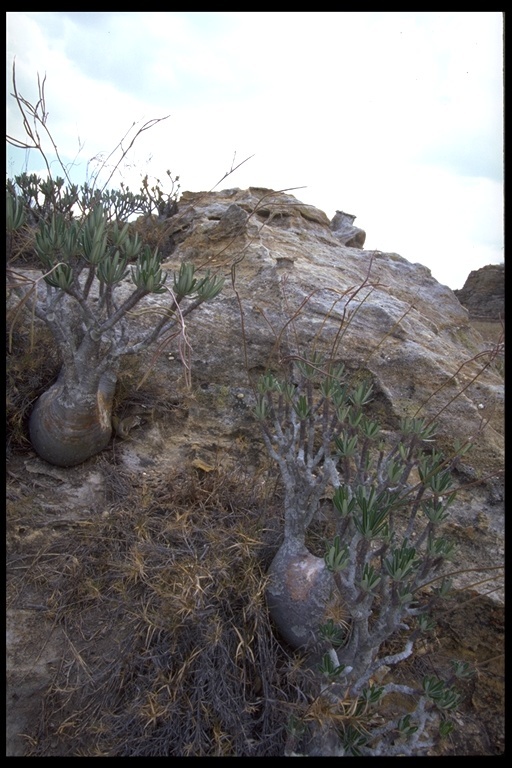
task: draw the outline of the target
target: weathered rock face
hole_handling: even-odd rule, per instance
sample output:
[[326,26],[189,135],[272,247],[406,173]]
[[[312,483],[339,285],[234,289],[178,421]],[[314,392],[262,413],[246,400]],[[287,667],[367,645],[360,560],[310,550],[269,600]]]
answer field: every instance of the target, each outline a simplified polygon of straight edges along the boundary
[[503,319],[505,312],[505,297],[504,264],[490,264],[470,273],[462,289],[453,291],[461,303],[467,308],[472,317],[496,320]]
[[[176,247],[166,265],[175,268],[183,259],[227,274],[224,292],[212,303],[205,304],[190,323],[189,338],[192,348],[192,370],[199,381],[248,388],[249,379],[277,365],[277,359],[298,353],[296,339],[303,350],[315,345],[328,351],[335,343],[335,355],[355,369],[363,367],[373,376],[378,393],[377,400],[388,427],[393,428],[400,416],[439,414],[440,438],[449,441],[474,436],[477,448],[469,461],[485,472],[495,472],[503,463],[503,378],[491,363],[475,382],[471,382],[488,359],[480,354],[487,348],[481,337],[471,328],[468,313],[450,289],[435,281],[427,267],[409,262],[397,254],[351,248],[341,244],[324,213],[285,194],[254,188],[247,190],[232,189],[217,193],[185,193],[180,201],[179,212],[168,224]],[[481,430],[483,418],[489,422],[484,434]]]
[[[459,462],[461,481],[475,484],[452,510],[457,537],[464,539],[472,527],[480,530],[483,519],[488,534],[487,553],[497,563],[502,563],[503,485],[500,474],[504,466],[504,385],[500,367],[488,352],[490,345],[471,326],[468,313],[451,289],[435,281],[427,267],[409,262],[399,255],[344,246],[324,213],[290,195],[253,187],[248,190],[231,189],[216,193],[183,193],[177,214],[166,223],[173,250],[165,266],[175,270],[183,259],[225,274],[228,280],[220,296],[197,311],[187,330],[193,378],[204,391],[226,386],[238,399],[237,404],[248,404],[254,396],[251,386],[262,372],[275,368],[288,357],[315,348],[329,352],[353,370],[362,370],[373,378],[376,395],[373,406],[383,425],[392,433],[400,417],[421,415],[438,421],[437,445],[448,454],[456,442],[472,438],[474,449]],[[218,442],[243,432],[250,441],[259,436],[246,406],[199,417]]]

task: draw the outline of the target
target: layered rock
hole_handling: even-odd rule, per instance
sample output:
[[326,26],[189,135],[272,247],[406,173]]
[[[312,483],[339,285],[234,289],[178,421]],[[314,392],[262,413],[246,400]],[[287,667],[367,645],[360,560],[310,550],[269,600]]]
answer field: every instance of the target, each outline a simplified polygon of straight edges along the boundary
[[[474,483],[470,492],[462,492],[452,515],[463,539],[472,527],[480,530],[483,518],[490,538],[487,547],[495,562],[501,562],[503,521],[504,413],[504,387],[500,360],[495,355],[496,349],[473,329],[468,313],[451,289],[437,282],[426,267],[395,254],[344,246],[325,213],[286,194],[259,188],[231,189],[216,193],[183,193],[177,214],[167,222],[166,236],[172,244],[172,252],[165,266],[175,270],[183,259],[226,275],[226,286],[218,299],[201,307],[187,328],[191,368],[195,382],[205,392],[222,386],[234,394],[230,409],[196,416],[219,443],[242,430],[250,440],[258,440],[258,431],[247,407],[253,398],[256,378],[268,369],[277,370],[287,358],[316,348],[343,360],[350,370],[371,375],[376,394],[373,406],[376,415],[391,435],[402,416],[425,416],[438,422],[437,446],[450,454],[457,441],[473,440],[474,450],[459,463],[461,481]],[[176,376],[180,364],[174,359],[172,373]]]
[[[183,259],[225,274],[228,280],[222,293],[214,302],[203,305],[188,329],[194,375],[200,381],[247,388],[250,380],[288,355],[297,354],[296,341],[303,350],[315,345],[328,351],[335,344],[335,355],[353,368],[364,368],[375,378],[382,415],[390,428],[402,417],[418,413],[431,417],[440,412],[441,433],[448,441],[478,435],[476,454],[472,460],[488,472],[498,468],[503,460],[503,379],[491,362],[477,381],[471,382],[488,359],[481,354],[489,347],[471,327],[468,314],[452,290],[436,281],[427,267],[412,263],[397,254],[343,246],[324,213],[290,195],[252,187],[248,190],[232,189],[217,193],[184,193],[168,234],[175,246],[166,266],[176,268]],[[490,418],[485,434],[481,434],[482,416]]]

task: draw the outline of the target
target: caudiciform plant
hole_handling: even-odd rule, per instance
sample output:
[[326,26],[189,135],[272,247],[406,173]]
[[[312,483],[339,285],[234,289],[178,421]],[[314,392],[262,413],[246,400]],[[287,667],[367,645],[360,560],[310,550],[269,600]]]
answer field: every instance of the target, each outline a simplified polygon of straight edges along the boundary
[[[171,282],[163,269],[160,252],[143,243],[137,233],[131,234],[127,219],[137,212],[169,212],[175,208],[175,190],[165,197],[159,185],[150,189],[146,175],[139,194],[133,195],[127,188],[111,191],[98,185],[98,174],[93,175],[93,184],[73,185],[48,127],[44,88],[45,82],[38,79],[39,97],[34,105],[18,92],[13,64],[13,96],[20,112],[26,137],[22,140],[8,136],[6,141],[15,147],[37,151],[46,165],[48,176],[44,179],[24,173],[7,180],[6,197],[7,260],[9,265],[16,236],[36,257],[41,276],[34,280],[9,266],[9,288],[19,300],[15,315],[25,306],[47,325],[60,352],[62,367],[57,380],[37,401],[30,417],[30,436],[33,447],[44,460],[60,466],[72,466],[82,462],[105,448],[111,438],[111,412],[121,359],[127,355],[136,355],[159,339],[164,340],[185,332],[184,318],[203,303],[216,297],[223,287],[223,279],[209,273],[197,278],[193,264],[183,263]],[[150,293],[165,296],[150,316],[146,308],[144,324],[133,312]],[[140,128],[126,149],[118,145],[121,156],[109,176],[109,180],[139,135],[161,120],[152,120]],[[47,142],[65,178],[53,178],[43,139]]]
[[[123,356],[137,354],[160,338],[169,337],[183,330],[183,319],[203,303],[214,298],[222,290],[223,279],[209,274],[197,278],[193,264],[183,263],[169,285],[159,252],[143,244],[137,234],[130,234],[128,223],[117,220],[109,222],[107,205],[100,203],[82,218],[70,218],[55,210],[40,221],[35,233],[35,249],[42,272],[41,279],[28,283],[13,271],[10,285],[20,298],[49,328],[61,354],[62,366],[57,381],[37,401],[30,417],[30,436],[33,447],[44,460],[59,466],[74,466],[101,451],[109,442],[112,433],[111,412],[120,363]],[[165,294],[166,298],[153,312],[149,326],[132,317],[133,309],[149,294]],[[24,218],[21,202],[8,188],[7,195],[8,231],[23,226]]]
[[[271,614],[281,635],[295,648],[305,650],[324,682],[320,696],[333,719],[337,745],[333,754],[419,754],[431,744],[432,719],[437,718],[444,733],[452,727],[446,716],[460,700],[452,685],[455,676],[468,674],[467,665],[454,667],[453,676],[443,680],[428,675],[414,685],[378,684],[384,672],[411,656],[416,639],[433,628],[429,612],[429,600],[450,588],[443,576],[443,566],[450,558],[454,545],[441,533],[455,497],[451,470],[456,459],[470,448],[469,444],[457,446],[456,455],[446,458],[435,446],[436,425],[420,417],[402,419],[393,437],[381,428],[378,418],[369,413],[374,388],[370,380],[353,382],[341,362],[331,362],[315,354],[295,359],[282,378],[268,372],[259,382],[255,411],[269,455],[279,467],[283,485],[285,523],[284,540],[271,565],[267,599]],[[334,529],[323,558],[312,554],[306,545],[306,534],[321,505],[332,508]],[[371,709],[393,692],[410,701],[409,707],[388,719],[372,718]],[[332,607],[336,602],[342,607],[343,621],[333,620]]]

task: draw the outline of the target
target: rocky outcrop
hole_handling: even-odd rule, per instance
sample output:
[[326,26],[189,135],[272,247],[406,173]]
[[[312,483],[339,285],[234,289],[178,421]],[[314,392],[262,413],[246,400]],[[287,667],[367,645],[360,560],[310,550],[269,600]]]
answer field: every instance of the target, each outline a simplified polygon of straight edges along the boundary
[[[457,442],[471,438],[475,448],[461,459],[456,480],[469,487],[461,491],[451,509],[450,534],[458,546],[452,570],[488,566],[496,570],[458,574],[453,583],[458,590],[471,585],[500,612],[503,601],[503,550],[504,382],[491,347],[471,325],[469,313],[453,291],[437,282],[425,266],[411,263],[397,254],[363,250],[364,237],[340,227],[339,211],[331,223],[324,213],[290,195],[259,188],[208,193],[183,193],[173,217],[157,223],[159,244],[169,256],[164,266],[171,272],[185,260],[226,277],[225,289],[214,301],[203,305],[185,325],[186,336],[146,352],[140,368],[161,394],[152,414],[147,403],[134,438],[115,442],[103,463],[94,459],[78,467],[59,471],[58,487],[51,493],[44,486],[38,490],[38,504],[58,505],[59,517],[88,519],[105,502],[107,476],[127,471],[147,483],[176,467],[195,467],[206,472],[243,456],[250,469],[269,466],[252,408],[255,382],[267,369],[278,370],[292,356],[316,348],[344,361],[349,371],[370,375],[374,385],[373,412],[391,438],[401,416],[425,416],[438,422],[437,445],[449,453]],[[133,322],[151,322],[160,300],[158,294],[146,298],[147,312],[140,312]],[[50,472],[29,456],[20,472]],[[18,661],[12,663],[11,693],[17,690]],[[121,377],[120,384],[128,389],[138,378]],[[9,755],[23,755],[18,738]],[[471,648],[470,629],[461,623],[459,632],[469,631],[466,647]],[[279,524],[276,520],[275,549],[280,545]],[[26,733],[26,712],[17,733]],[[10,619],[12,625],[19,624],[17,612]],[[131,411],[119,415],[131,419]],[[13,636],[17,652],[20,640]],[[468,615],[476,610],[472,601]],[[9,707],[17,706],[13,695]]]
[[[461,538],[485,524],[488,540],[479,539],[482,554],[500,564],[502,555],[504,439],[504,389],[501,354],[473,328],[468,311],[453,291],[435,280],[426,266],[409,262],[399,255],[344,245],[340,236],[348,216],[339,211],[331,222],[323,212],[287,194],[261,188],[233,189],[216,192],[183,193],[176,214],[163,222],[146,221],[149,236],[157,224],[159,244],[170,256],[162,266],[172,272],[184,261],[227,277],[225,287],[215,301],[202,305],[186,323],[180,354],[178,340],[168,340],[174,354],[164,355],[153,349],[147,351],[146,375],[162,378],[167,391],[183,378],[182,356],[189,372],[184,377],[199,395],[187,411],[186,426],[171,435],[164,454],[174,464],[189,456],[192,444],[199,460],[208,462],[212,446],[226,450],[241,434],[259,453],[263,452],[259,432],[251,413],[255,382],[263,372],[280,368],[290,357],[315,348],[344,361],[349,370],[369,375],[374,382],[374,413],[391,436],[401,417],[421,415],[438,422],[437,445],[449,454],[457,443],[472,438],[473,450],[459,462],[460,482],[472,482],[471,491],[461,493],[453,514]],[[491,265],[479,271],[499,295],[503,268]],[[133,322],[151,322],[161,297],[152,294],[146,298],[147,312],[141,311]],[[118,452],[136,467],[129,440],[125,448]]]
[[[461,539],[472,526],[481,527],[481,514],[485,519],[494,561],[501,564],[503,520],[504,417],[504,385],[499,365],[494,365],[493,348],[472,327],[468,313],[451,289],[438,283],[424,265],[411,263],[397,254],[353,248],[341,243],[324,213],[290,195],[252,187],[247,190],[231,189],[216,193],[184,193],[171,235],[176,245],[167,266],[176,268],[183,259],[224,273],[228,279],[221,295],[198,312],[188,331],[191,352],[190,362],[194,377],[202,388],[228,387],[242,403],[249,404],[254,395],[251,387],[261,373],[305,349],[315,347],[328,351],[335,345],[335,356],[344,360],[349,369],[366,371],[373,379],[376,395],[373,408],[383,424],[392,432],[401,417],[421,415],[438,421],[438,446],[449,453],[457,442],[472,438],[474,449],[460,461],[461,482],[475,482],[476,478],[488,478],[464,494],[453,514]],[[255,436],[254,423],[237,424],[237,409],[231,409],[223,426],[218,411],[214,416],[217,431],[242,429],[252,440]],[[224,239],[220,236],[228,219],[236,222],[235,231],[226,225]]]
[[[195,378],[203,384],[232,386],[250,394],[250,384],[258,374],[297,352],[296,343],[304,349],[317,345],[327,351],[335,343],[337,356],[354,369],[363,367],[375,379],[381,416],[391,429],[400,417],[420,413],[432,418],[439,413],[440,439],[448,443],[471,436],[479,436],[472,460],[486,474],[500,467],[503,461],[503,379],[490,363],[480,379],[471,383],[484,363],[485,342],[471,327],[468,312],[449,288],[438,283],[424,265],[411,263],[397,254],[353,248],[341,243],[325,214],[287,194],[252,187],[248,190],[231,189],[216,193],[184,193],[169,234],[176,246],[166,266],[174,269],[184,260],[224,273],[228,279],[221,295],[213,302],[203,306],[190,325],[191,363]],[[484,434],[481,429],[483,417],[490,419]]]
[[480,319],[499,320],[504,319],[505,313],[505,285],[504,264],[490,264],[470,273],[462,289],[453,291],[461,303],[467,308],[471,317]]

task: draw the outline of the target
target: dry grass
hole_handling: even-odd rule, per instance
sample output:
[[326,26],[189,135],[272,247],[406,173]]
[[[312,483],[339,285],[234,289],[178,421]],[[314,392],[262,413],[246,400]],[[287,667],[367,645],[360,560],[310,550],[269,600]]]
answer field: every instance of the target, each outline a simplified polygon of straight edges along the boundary
[[265,571],[278,543],[265,521],[276,515],[263,489],[256,493],[254,482],[239,473],[178,473],[143,483],[113,467],[110,510],[54,540],[42,552],[35,538],[33,552],[24,551],[25,579],[24,592],[41,593],[51,615],[67,639],[67,648],[45,700],[38,728],[31,736],[28,756],[258,756],[283,754],[288,716],[305,697],[296,679],[287,674],[291,660],[274,637],[264,601]]
[[499,351],[492,366],[504,377],[505,373],[504,368],[505,346],[505,323],[504,318],[500,320],[493,320],[486,318],[470,317],[470,323],[473,328],[480,333],[483,339],[491,345],[499,346]]
[[26,323],[17,324],[12,312],[8,312],[7,319],[6,380],[6,445],[8,454],[22,452],[30,448],[28,437],[28,419],[33,403],[50,385],[57,377],[61,364],[58,352],[49,331],[37,322],[27,328]]
[[485,340],[494,343],[499,343],[503,341],[504,331],[504,322],[499,320],[494,320],[482,318],[473,318],[470,319],[470,323],[473,328],[478,331]]

